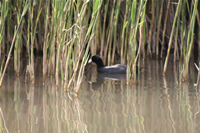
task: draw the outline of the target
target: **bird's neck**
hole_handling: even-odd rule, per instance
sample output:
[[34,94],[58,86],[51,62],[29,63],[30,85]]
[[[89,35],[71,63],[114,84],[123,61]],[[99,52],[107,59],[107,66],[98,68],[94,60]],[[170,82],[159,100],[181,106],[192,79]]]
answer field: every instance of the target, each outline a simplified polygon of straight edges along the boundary
[[102,61],[100,62],[98,62],[97,66],[100,67],[104,67],[104,65]]

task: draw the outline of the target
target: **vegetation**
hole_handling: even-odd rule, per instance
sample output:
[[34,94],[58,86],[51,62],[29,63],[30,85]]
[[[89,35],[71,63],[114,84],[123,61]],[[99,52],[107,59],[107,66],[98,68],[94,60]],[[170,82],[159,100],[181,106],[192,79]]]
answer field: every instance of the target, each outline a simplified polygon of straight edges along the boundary
[[[40,53],[42,53],[43,61],[43,83],[45,83],[46,74],[55,76],[57,88],[60,77],[64,83],[64,88],[70,91],[70,86],[77,93],[83,77],[84,68],[90,55],[98,54],[103,57],[104,61],[109,65],[116,63],[128,63],[127,79],[136,77],[131,75],[135,74],[135,67],[139,60],[144,61],[145,57],[149,56],[152,58],[165,58],[165,62],[163,74],[166,73],[169,56],[173,56],[169,52],[174,51],[174,61],[180,61],[183,69],[181,75],[183,80],[187,80],[189,62],[193,48],[199,48],[196,53],[200,52],[199,42],[200,38],[198,34],[200,25],[198,6],[198,0],[169,0],[167,1],[163,0],[159,1],[151,0],[112,0],[105,1],[101,0],[55,0],[47,1],[37,0],[33,1],[29,0],[0,0],[0,59],[1,63],[0,70],[0,87],[9,61],[13,61],[16,75],[20,75],[20,61],[23,57],[28,59],[27,72],[30,76],[31,81],[34,83],[35,79],[34,64],[34,58]],[[12,60],[9,57],[14,56]]]

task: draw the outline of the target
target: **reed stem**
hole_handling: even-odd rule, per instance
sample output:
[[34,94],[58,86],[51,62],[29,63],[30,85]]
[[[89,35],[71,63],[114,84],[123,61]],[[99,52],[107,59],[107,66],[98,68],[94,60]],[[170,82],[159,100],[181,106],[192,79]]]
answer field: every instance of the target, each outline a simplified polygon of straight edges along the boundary
[[175,27],[176,20],[181,8],[180,9],[182,2],[182,0],[180,0],[177,7],[174,19],[172,29],[170,36],[170,38],[168,46],[167,55],[165,61],[163,73],[163,75],[165,75],[167,68],[169,56],[171,48],[173,36]]
[[164,19],[165,17],[164,21],[164,25],[162,37],[161,47],[160,58],[163,58],[163,52],[165,39],[165,35],[167,26],[167,23],[168,13],[170,9],[169,6],[170,8],[170,1],[172,0],[168,0],[166,13]]
[[2,84],[3,79],[7,66],[10,59],[11,54],[14,44],[14,43],[16,39],[17,34],[21,25],[22,21],[23,18],[26,13],[27,9],[29,5],[30,4],[26,3],[25,8],[23,10],[20,21],[19,22],[18,26],[15,32],[12,42],[8,55],[4,68],[3,72],[0,78],[0,87]]

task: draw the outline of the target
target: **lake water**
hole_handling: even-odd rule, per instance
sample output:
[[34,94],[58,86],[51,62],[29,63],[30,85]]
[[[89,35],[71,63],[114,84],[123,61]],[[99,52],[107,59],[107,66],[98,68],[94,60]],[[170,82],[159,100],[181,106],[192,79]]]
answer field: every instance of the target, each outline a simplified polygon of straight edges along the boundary
[[[56,89],[54,78],[47,78],[46,84],[42,86],[42,70],[37,72],[36,77],[36,81],[34,85],[28,82],[24,83],[24,76],[16,77],[8,72],[4,79],[3,84],[0,90],[0,132],[19,133],[76,133],[80,132],[97,133],[122,133],[126,132],[145,133],[200,133],[200,98],[199,89],[194,86],[197,79],[197,72],[192,62],[190,65],[190,73],[187,81],[179,84],[179,75],[178,64],[175,68],[173,64],[169,62],[167,73],[164,78],[162,74],[164,61],[146,60],[142,70],[137,78],[137,83],[128,85],[123,75],[119,76],[106,75],[98,74],[93,66],[87,70],[77,98],[64,91],[62,87]],[[115,79],[120,77],[120,81]]]

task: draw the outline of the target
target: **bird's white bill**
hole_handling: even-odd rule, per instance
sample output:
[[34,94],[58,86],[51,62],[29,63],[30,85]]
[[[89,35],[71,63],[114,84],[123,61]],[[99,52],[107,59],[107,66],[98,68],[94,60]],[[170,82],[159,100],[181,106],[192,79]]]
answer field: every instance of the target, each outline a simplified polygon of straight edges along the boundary
[[89,59],[88,63],[91,63],[92,61],[92,59]]

